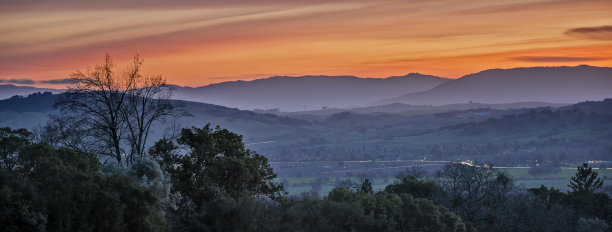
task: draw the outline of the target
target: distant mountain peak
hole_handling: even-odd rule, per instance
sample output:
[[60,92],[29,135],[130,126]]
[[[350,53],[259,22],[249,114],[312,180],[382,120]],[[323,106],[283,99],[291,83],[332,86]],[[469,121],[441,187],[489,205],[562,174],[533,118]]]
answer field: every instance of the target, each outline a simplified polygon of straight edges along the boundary
[[532,67],[524,67],[505,69],[491,69],[467,75],[457,79],[448,81],[426,91],[415,93],[408,93],[397,97],[374,102],[369,105],[377,105],[393,103],[444,105],[456,103],[477,102],[492,104],[535,101],[557,103],[574,103],[589,100],[599,101],[612,96],[612,67],[600,67],[585,65],[578,66]]
[[408,78],[419,79],[417,78],[428,79],[447,79],[447,78],[436,76],[424,74],[419,73],[415,72],[412,72],[402,76],[391,76],[384,79],[393,79]]
[[524,67],[502,68],[496,68],[484,70],[478,72],[465,75],[458,79],[466,78],[470,78],[475,76],[477,77],[484,74],[497,73],[511,72],[513,71],[518,72],[541,71],[555,71],[572,70],[576,70],[593,69],[610,68],[608,67],[602,67],[594,66],[583,64],[576,66],[542,66]]

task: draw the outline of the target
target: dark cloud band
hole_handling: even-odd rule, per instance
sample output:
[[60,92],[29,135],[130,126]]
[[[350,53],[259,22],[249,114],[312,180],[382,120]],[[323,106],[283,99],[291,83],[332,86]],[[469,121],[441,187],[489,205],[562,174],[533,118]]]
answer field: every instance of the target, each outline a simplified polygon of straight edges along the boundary
[[62,79],[54,79],[48,80],[38,81],[38,83],[45,84],[69,84],[73,83],[73,80],[70,78],[66,78]]
[[19,84],[34,84],[37,83],[33,80],[29,79],[0,79],[0,83],[4,83]]
[[579,57],[559,56],[521,56],[517,57],[513,57],[512,59],[514,60],[530,62],[570,62],[589,61],[602,60],[602,58],[594,57]]
[[15,79],[0,79],[0,83],[13,84],[22,84],[26,85],[39,84],[68,84],[72,83],[72,79],[68,78],[47,80],[37,81],[31,79],[27,79],[23,78],[17,79],[13,78]]
[[566,31],[565,34],[567,35],[583,37],[592,39],[603,40],[612,40],[612,26],[606,25],[607,26],[593,27],[585,27],[573,28]]

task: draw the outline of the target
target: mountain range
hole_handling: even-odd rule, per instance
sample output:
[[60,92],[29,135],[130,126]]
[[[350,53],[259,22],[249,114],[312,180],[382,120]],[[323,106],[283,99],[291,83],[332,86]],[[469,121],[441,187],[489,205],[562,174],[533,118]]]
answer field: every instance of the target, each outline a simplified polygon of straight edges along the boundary
[[[443,105],[472,103],[501,104],[523,102],[555,103],[568,104],[591,100],[597,101],[612,97],[612,68],[582,65],[573,67],[539,67],[485,70],[456,79],[449,79],[435,76],[412,73],[407,75],[382,78],[361,78],[353,76],[279,76],[249,81],[230,81],[198,87],[187,87],[175,86],[174,99],[206,103],[247,110],[271,110],[293,112],[332,109],[347,109],[360,107],[389,105],[395,103],[406,105]],[[0,99],[5,99],[15,95],[25,95],[36,92],[50,91],[56,93],[63,90],[51,89],[42,89],[26,86],[0,85]]]
[[409,93],[393,98],[373,102],[369,105],[383,105],[393,103],[439,105],[474,102],[494,104],[531,101],[555,103],[574,103],[591,100],[602,100],[612,96],[612,68],[582,65],[574,67],[541,67],[486,70],[443,83],[429,90],[416,93]]
[[353,76],[302,76],[298,77],[284,76],[279,76],[249,81],[236,81],[219,83],[196,88],[184,87],[177,87],[174,98],[183,100],[203,102],[248,110],[276,108],[283,111],[300,111],[318,109],[325,107],[338,107],[349,108],[362,105],[368,102],[385,98],[394,97],[407,93],[419,92],[430,89],[449,80],[449,79],[434,76],[413,73],[403,76],[396,76],[385,78],[361,78]]

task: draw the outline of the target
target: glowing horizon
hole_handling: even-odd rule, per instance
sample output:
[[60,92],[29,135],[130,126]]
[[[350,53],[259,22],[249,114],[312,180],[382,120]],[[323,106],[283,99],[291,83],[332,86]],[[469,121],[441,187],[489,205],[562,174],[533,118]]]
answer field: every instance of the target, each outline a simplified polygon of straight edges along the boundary
[[50,2],[23,1],[17,2],[1,0],[3,6],[0,17],[0,80],[22,79],[37,81],[31,85],[42,87],[62,87],[57,84],[44,84],[39,81],[61,80],[77,69],[83,70],[100,62],[105,53],[110,53],[120,68],[128,62],[136,51],[145,59],[145,72],[163,74],[172,85],[198,86],[225,81],[248,80],[280,75],[350,75],[362,77],[382,77],[403,75],[414,72],[449,78],[453,78],[488,69],[540,66],[573,66],[583,64],[598,66],[612,66],[612,3],[606,0],[584,1],[536,1],[516,0],[500,3],[481,0],[462,2],[444,0],[426,1],[288,1],[268,0],[255,2],[239,1],[228,4],[223,1],[210,1],[204,2],[184,0],[179,3],[167,3],[163,1],[110,1],[103,3],[74,2],[67,0]]

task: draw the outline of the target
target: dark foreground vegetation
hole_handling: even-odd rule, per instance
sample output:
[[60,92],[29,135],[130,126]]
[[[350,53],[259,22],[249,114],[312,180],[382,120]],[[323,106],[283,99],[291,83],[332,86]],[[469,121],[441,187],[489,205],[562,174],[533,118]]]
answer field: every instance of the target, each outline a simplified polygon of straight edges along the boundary
[[276,175],[269,166],[265,157],[244,148],[241,136],[220,128],[213,129],[207,125],[202,128],[183,129],[178,139],[164,139],[157,142],[145,156],[136,159],[130,165],[120,164],[113,159],[101,162],[96,156],[36,142],[33,134],[24,129],[16,130],[5,128],[0,129],[0,230],[5,231],[477,231],[607,231],[612,220],[612,201],[608,195],[598,191],[603,181],[585,163],[568,183],[572,190],[566,193],[547,187],[526,190],[516,188],[507,174],[492,168],[459,164],[448,164],[433,177],[425,177],[411,169],[382,191],[374,192],[369,180],[343,183],[323,198],[313,193],[287,197],[282,186],[274,181]]

